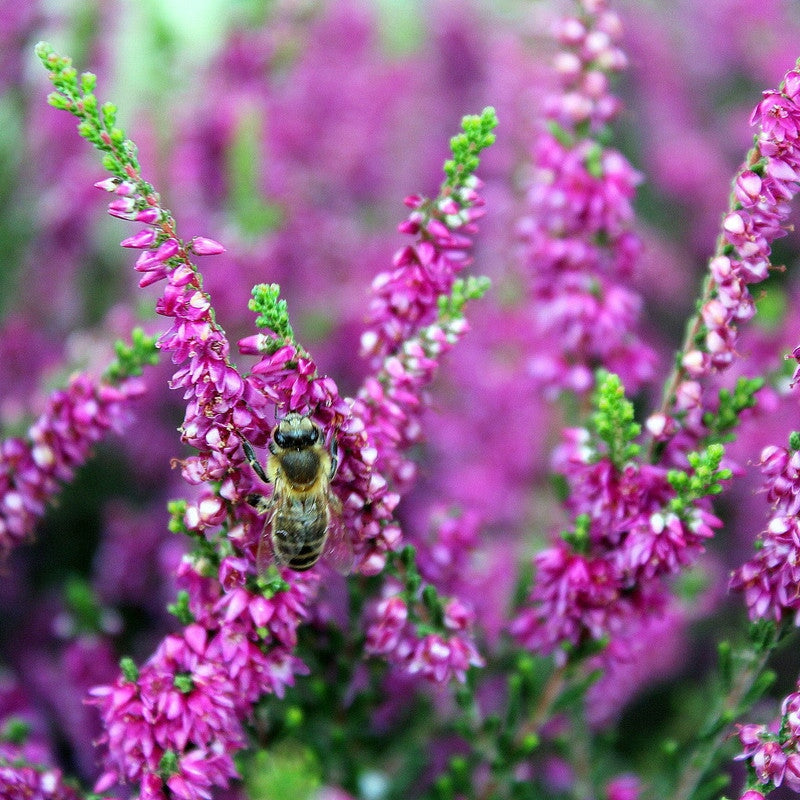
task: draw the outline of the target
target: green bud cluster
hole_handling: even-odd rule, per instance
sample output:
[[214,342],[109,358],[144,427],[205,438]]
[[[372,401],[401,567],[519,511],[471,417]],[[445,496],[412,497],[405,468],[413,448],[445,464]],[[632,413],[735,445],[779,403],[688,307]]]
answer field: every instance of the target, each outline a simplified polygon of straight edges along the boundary
[[483,276],[470,276],[465,279],[455,279],[449,295],[440,295],[438,299],[438,320],[440,325],[464,317],[464,309],[468,301],[482,298],[491,286],[490,278]]
[[492,107],[486,107],[480,115],[468,115],[462,118],[462,133],[455,136],[450,140],[452,159],[447,160],[444,165],[444,170],[446,177],[442,187],[443,194],[447,194],[446,189],[452,189],[465,185],[470,177],[474,174],[480,163],[479,155],[482,150],[493,144],[496,138],[492,132],[498,123],[496,112]]
[[601,441],[605,443],[608,458],[619,469],[638,455],[641,449],[634,441],[641,433],[641,426],[635,422],[633,404],[625,398],[624,388],[617,375],[600,371],[597,378],[597,386],[593,398],[594,413],[591,418],[591,429]]
[[127,378],[141,375],[145,366],[157,365],[159,358],[159,354],[155,337],[147,336],[141,328],[135,328],[131,334],[131,345],[127,345],[123,340],[117,340],[115,344],[116,360],[109,365],[104,374],[104,378],[113,384],[117,384]]
[[703,422],[709,431],[708,441],[728,442],[735,438],[733,432],[738,425],[743,411],[755,407],[757,394],[765,384],[765,379],[760,377],[754,378],[739,377],[733,391],[722,388],[719,393],[718,407],[716,412],[706,412],[703,417]]
[[285,300],[280,298],[280,286],[275,283],[270,284],[259,284],[253,287],[252,295],[247,307],[257,315],[256,324],[259,328],[271,330],[278,340],[276,349],[289,341],[295,344],[295,336],[290,322],[287,304]]
[[[56,108],[68,111],[80,120],[78,127],[79,134],[104,154],[103,167],[121,180],[131,180],[131,167],[137,175],[139,171],[136,147],[132,141],[126,138],[124,130],[116,125],[117,107],[111,103],[99,104],[94,92],[96,85],[96,76],[88,71],[78,75],[69,58],[59,55],[47,42],[39,42],[34,50],[48,72],[55,89],[48,97],[49,104]],[[141,188],[146,193],[153,193],[152,186],[146,185]]]
[[677,496],[670,501],[669,509],[679,516],[685,516],[694,507],[697,499],[718,494],[723,490],[722,482],[731,479],[732,473],[728,468],[720,469],[720,464],[725,452],[722,444],[711,444],[703,451],[688,453],[687,458],[691,467],[691,471],[670,470],[667,475],[667,479]]

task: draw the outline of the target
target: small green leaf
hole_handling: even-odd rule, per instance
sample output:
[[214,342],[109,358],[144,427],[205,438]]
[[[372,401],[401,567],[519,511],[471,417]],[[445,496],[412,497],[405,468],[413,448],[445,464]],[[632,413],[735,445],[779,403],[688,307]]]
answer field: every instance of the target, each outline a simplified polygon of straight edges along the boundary
[[129,657],[125,656],[120,661],[120,669],[125,679],[130,682],[135,682],[139,676],[139,672],[134,661]]

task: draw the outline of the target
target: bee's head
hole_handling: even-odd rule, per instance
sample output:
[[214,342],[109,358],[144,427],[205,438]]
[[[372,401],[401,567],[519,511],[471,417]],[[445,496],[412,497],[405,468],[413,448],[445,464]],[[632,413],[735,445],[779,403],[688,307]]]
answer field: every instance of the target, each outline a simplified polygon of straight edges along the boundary
[[272,432],[272,439],[279,448],[301,450],[317,444],[322,435],[321,429],[308,416],[293,412],[289,412],[276,426]]

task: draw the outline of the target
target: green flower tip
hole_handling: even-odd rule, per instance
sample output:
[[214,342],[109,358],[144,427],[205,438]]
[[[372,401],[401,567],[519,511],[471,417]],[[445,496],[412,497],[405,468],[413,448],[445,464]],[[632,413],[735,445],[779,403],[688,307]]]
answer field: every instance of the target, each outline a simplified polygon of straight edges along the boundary
[[789,436],[789,446],[792,451],[800,450],[800,431],[793,431]]
[[130,682],[134,682],[138,679],[139,673],[135,663],[132,658],[125,656],[120,661],[120,669],[125,679]]
[[173,679],[173,684],[182,694],[189,694],[194,688],[194,683],[192,677],[189,673],[177,673]]
[[190,609],[189,596],[188,592],[184,590],[180,590],[177,594],[176,601],[167,606],[167,611],[178,619],[184,625],[189,625],[195,621],[194,616]]
[[463,117],[461,127],[463,132],[451,138],[450,145],[452,159],[445,162],[444,169],[446,177],[445,186],[450,187],[464,185],[477,168],[480,162],[478,155],[482,150],[494,143],[496,138],[493,132],[498,123],[496,112],[493,107],[486,107],[480,115],[468,115]]
[[12,716],[5,721],[4,726],[0,732],[0,741],[7,742],[19,746],[24,744],[29,737],[31,728],[30,724],[21,718]]
[[104,374],[104,378],[112,383],[118,383],[128,378],[141,375],[145,366],[157,365],[159,358],[159,353],[155,337],[150,337],[140,328],[136,328],[131,333],[131,344],[127,345],[124,341],[118,340],[115,344],[116,360],[110,364]]
[[160,775],[165,780],[178,772],[179,768],[179,760],[177,755],[173,750],[169,749],[164,752],[164,753],[159,762],[158,769]]
[[280,299],[280,285],[274,284],[260,284],[253,287],[252,292],[252,297],[248,304],[248,308],[257,314],[256,324],[259,328],[271,330],[278,338],[294,341],[294,333],[290,322],[287,304],[285,300]]
[[562,531],[561,537],[576,553],[583,554],[587,554],[589,549],[590,541],[589,533],[591,522],[591,517],[587,514],[581,514],[576,517],[574,523],[574,529]]
[[463,310],[468,301],[482,298],[492,285],[489,278],[485,276],[469,276],[466,280],[458,278],[454,282],[450,294],[439,296],[438,300],[439,322],[441,323],[463,317]]
[[39,41],[34,47],[35,54],[40,59],[47,69],[55,70],[60,66],[71,66],[70,59],[59,56],[49,42],[45,41]]
[[607,445],[609,457],[616,466],[620,468],[639,453],[641,447],[633,442],[641,433],[641,426],[635,422],[633,405],[626,397],[621,380],[617,375],[600,370],[596,375],[597,387],[593,396],[594,413],[591,418],[592,426],[597,436]]
[[[289,585],[282,577],[276,565],[271,562],[265,574],[259,575],[256,579],[256,585],[264,598],[270,599],[279,593],[288,591]],[[264,637],[268,634],[268,630],[264,630]]]

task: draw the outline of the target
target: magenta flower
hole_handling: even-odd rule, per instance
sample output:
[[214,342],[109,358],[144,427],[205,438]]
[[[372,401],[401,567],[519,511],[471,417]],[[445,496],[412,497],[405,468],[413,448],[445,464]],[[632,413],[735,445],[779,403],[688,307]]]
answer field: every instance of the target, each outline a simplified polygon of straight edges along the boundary
[[769,446],[762,451],[760,464],[768,499],[774,506],[766,528],[760,535],[760,546],[753,558],[733,572],[730,583],[732,589],[743,592],[750,619],[773,619],[780,622],[786,615],[794,616],[800,608],[800,523],[797,516],[800,487],[800,456],[797,451],[773,446]]
[[482,183],[473,177],[471,182],[451,193],[443,192],[435,202],[418,196],[407,196],[405,203],[412,211],[407,220],[399,226],[399,231],[416,237],[418,243],[401,248],[394,256],[394,270],[377,275],[372,284],[373,297],[368,314],[367,328],[362,337],[362,351],[365,355],[384,357],[398,351],[404,343],[414,338],[421,329],[436,320],[438,297],[449,295],[455,278],[470,262],[471,235],[478,229],[475,223],[484,213],[484,201],[478,193]]
[[49,396],[45,410],[30,427],[25,438],[7,438],[0,445],[0,559],[14,546],[32,536],[34,527],[64,482],[71,480],[77,468],[87,460],[93,446],[111,429],[121,431],[128,419],[128,403],[143,393],[144,387],[140,379],[128,378],[117,385],[95,380],[84,373],[73,376],[66,388],[55,391]]
[[54,769],[37,769],[27,766],[14,766],[0,761],[0,796],[9,800],[70,800],[83,800],[83,794],[65,781],[60,770]]
[[532,156],[532,176],[528,193],[529,213],[520,224],[536,329],[542,342],[529,367],[535,381],[551,395],[564,388],[585,395],[594,385],[593,370],[601,366],[620,375],[628,388],[635,389],[652,376],[653,354],[634,334],[642,300],[628,287],[642,245],[632,229],[632,199],[640,177],[620,153],[601,144],[601,131],[618,113],[621,105],[609,92],[609,75],[624,68],[627,60],[617,45],[622,33],[618,17],[602,2],[580,3],[581,17],[563,19],[556,34],[563,49],[555,61],[563,92],[545,100],[545,116],[552,126],[538,135]]
[[[296,643],[296,628],[305,617],[313,579],[303,576],[271,598],[247,592],[244,585],[248,562],[225,560],[220,571],[220,584],[195,575],[194,588],[200,589],[198,582],[207,584],[208,589],[193,592],[192,607],[206,623],[188,625],[180,635],[168,636],[135,676],[121,676],[113,686],[96,687],[91,693],[93,702],[100,709],[105,731],[101,740],[106,744],[105,771],[95,786],[99,793],[122,781],[141,785],[141,796],[166,797],[165,785],[177,796],[208,798],[212,786],[223,787],[237,774],[231,756],[245,744],[242,722],[258,698],[270,691],[280,696],[303,666],[292,653]],[[198,604],[204,595],[214,613],[203,613]],[[192,582],[184,575],[184,585],[191,586]]]
[[370,654],[382,656],[407,674],[420,676],[437,683],[447,683],[452,677],[463,683],[469,666],[483,666],[484,662],[474,645],[467,635],[475,615],[459,601],[451,599],[445,607],[445,626],[451,633],[446,636],[431,632],[420,637],[411,619],[406,601],[398,594],[389,594],[376,604],[367,630],[365,651]]
[[[689,327],[679,369],[674,373],[665,393],[665,400],[654,424],[659,429],[664,427],[663,418],[672,406],[672,420],[667,426],[671,432],[681,430],[679,401],[685,384],[691,384],[729,366],[735,357],[739,323],[752,318],[755,309],[748,285],[765,280],[769,273],[771,246],[775,239],[785,235],[791,200],[800,185],[800,140],[797,135],[800,112],[797,93],[798,70],[791,70],[786,74],[779,90],[765,92],[764,97],[752,114],[751,123],[760,125],[756,141],[735,179],[729,209],[724,217],[717,251],[709,263],[710,270],[700,307],[700,313]],[[675,449],[680,450],[687,444],[685,435]],[[797,358],[800,354],[799,348],[792,354]]]

